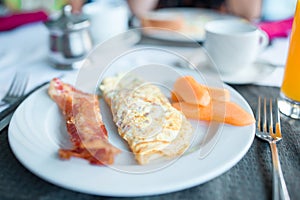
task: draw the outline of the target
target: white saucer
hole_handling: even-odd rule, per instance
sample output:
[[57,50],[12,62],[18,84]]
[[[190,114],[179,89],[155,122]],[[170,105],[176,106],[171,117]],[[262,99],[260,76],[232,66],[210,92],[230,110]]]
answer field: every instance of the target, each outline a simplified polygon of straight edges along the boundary
[[234,73],[222,75],[220,73],[213,69],[208,65],[200,69],[202,73],[206,75],[207,76],[220,76],[220,79],[225,82],[231,84],[250,84],[256,82],[260,80],[275,70],[276,66],[273,65],[273,64],[262,61],[257,61],[251,66],[250,66],[243,70]]

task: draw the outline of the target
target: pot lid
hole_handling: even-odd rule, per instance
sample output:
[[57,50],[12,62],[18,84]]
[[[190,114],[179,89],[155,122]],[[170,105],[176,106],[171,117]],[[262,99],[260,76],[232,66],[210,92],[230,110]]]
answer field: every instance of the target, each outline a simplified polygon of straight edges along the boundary
[[90,21],[89,23],[88,17],[82,14],[72,14],[71,12],[71,8],[68,4],[67,6],[64,6],[62,14],[59,18],[55,20],[51,20],[47,22],[46,21],[46,26],[52,31],[59,31],[66,32],[75,31],[79,30],[84,29],[90,26]]

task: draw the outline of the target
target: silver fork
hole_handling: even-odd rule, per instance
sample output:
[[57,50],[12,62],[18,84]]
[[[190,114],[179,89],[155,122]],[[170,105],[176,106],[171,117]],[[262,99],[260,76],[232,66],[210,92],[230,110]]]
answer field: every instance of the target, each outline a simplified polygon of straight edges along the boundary
[[7,105],[11,104],[17,100],[17,99],[25,94],[25,90],[27,86],[28,82],[28,76],[23,74],[23,75],[16,73],[8,90],[5,95],[1,100],[0,102],[0,106]]
[[[272,154],[273,170],[273,199],[275,200],[280,199],[284,199],[288,200],[290,199],[286,185],[281,168],[276,143],[282,139],[281,131],[280,118],[277,99],[273,101],[271,97],[269,101],[265,98],[264,98],[262,107],[261,97],[258,98],[258,103],[256,119],[257,126],[256,131],[256,136],[261,139],[267,141],[270,145]],[[275,115],[273,118],[273,112]],[[263,110],[263,115],[262,113]]]

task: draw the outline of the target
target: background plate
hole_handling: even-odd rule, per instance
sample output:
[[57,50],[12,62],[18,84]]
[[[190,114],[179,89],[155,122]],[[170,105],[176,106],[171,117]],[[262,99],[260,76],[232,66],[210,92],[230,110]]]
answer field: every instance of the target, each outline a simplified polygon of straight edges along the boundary
[[[180,35],[176,32],[172,32],[168,31],[158,30],[154,30],[143,32],[144,35],[151,38],[169,41],[180,42],[189,42],[193,41],[202,42],[205,40],[205,32],[204,28],[206,23],[213,20],[228,18],[229,19],[241,19],[235,16],[226,14],[222,14],[213,10],[209,9],[195,8],[162,8],[164,9],[159,9],[153,12],[163,13],[178,14],[183,16],[184,22],[189,27],[189,30],[184,31],[178,31],[185,36]],[[133,22],[134,27],[140,27],[139,21],[135,18]]]

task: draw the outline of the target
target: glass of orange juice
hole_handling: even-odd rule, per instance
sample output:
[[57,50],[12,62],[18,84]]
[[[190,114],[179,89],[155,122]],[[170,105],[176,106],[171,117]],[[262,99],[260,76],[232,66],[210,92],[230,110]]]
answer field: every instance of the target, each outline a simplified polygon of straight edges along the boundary
[[281,87],[279,103],[278,103],[280,111],[284,114],[288,116],[296,119],[300,119],[300,80],[299,76],[300,72],[300,57],[299,59],[300,51],[300,0],[298,0],[295,13],[293,22],[289,50],[285,70],[282,86]]

